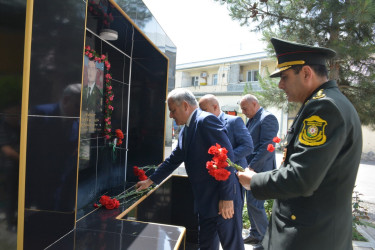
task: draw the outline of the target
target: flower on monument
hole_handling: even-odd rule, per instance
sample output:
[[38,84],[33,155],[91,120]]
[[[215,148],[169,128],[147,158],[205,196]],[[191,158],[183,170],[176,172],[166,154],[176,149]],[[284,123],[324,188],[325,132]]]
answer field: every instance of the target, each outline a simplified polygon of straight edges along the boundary
[[116,145],[119,146],[122,144],[122,140],[124,139],[124,135],[122,131],[120,129],[116,129],[115,132],[117,139],[118,139]]
[[97,208],[103,206],[107,209],[113,209],[118,208],[120,204],[118,200],[116,198],[112,198],[106,195],[102,195],[99,201],[99,204],[95,203],[94,202],[94,207]]
[[[99,208],[103,206],[107,209],[114,209],[119,207],[119,206],[123,204],[127,204],[137,199],[146,194],[154,188],[154,184],[145,190],[137,191],[134,184],[133,186],[119,194],[115,196],[111,197],[106,195],[102,195],[100,198],[98,203],[93,204],[94,208]],[[147,175],[145,174],[150,170],[155,169],[159,166],[153,165],[147,165],[143,167],[140,167],[134,166],[133,169],[135,175],[141,180],[145,180],[147,179]]]
[[148,177],[146,175],[144,170],[139,168],[136,166],[134,166],[133,169],[134,175],[137,176],[140,181],[148,180],[147,179]]
[[134,175],[137,176],[140,181],[147,180],[147,178],[148,178],[146,174],[149,170],[155,169],[159,166],[153,165],[147,165],[143,167],[134,166],[133,169]]
[[[110,210],[118,208],[120,205],[125,204],[137,199],[146,194],[153,189],[154,186],[150,186],[150,187],[144,190],[138,191],[134,189],[135,185],[132,187],[113,197],[108,196],[103,194],[100,198],[98,203],[93,204],[94,208],[98,208],[103,207]],[[132,191],[128,191],[129,189],[133,189]]]
[[219,181],[224,181],[228,179],[231,173],[226,168],[228,165],[233,167],[237,170],[241,172],[245,170],[240,166],[232,162],[227,156],[228,150],[225,148],[216,143],[216,145],[210,147],[208,151],[208,153],[213,155],[212,161],[208,161],[206,164],[206,170],[207,168],[209,174]]
[[[268,144],[267,149],[269,152],[273,152],[275,150],[275,146],[272,144]],[[274,143],[280,143],[281,141],[282,140],[278,137],[274,137],[273,140]]]

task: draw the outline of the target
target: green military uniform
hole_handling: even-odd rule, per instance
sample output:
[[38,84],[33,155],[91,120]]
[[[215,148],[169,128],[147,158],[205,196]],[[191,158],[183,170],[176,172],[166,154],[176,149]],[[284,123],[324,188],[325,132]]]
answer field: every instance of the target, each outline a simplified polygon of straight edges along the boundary
[[354,187],[362,150],[362,138],[361,125],[356,110],[346,97],[339,90],[335,81],[328,81],[315,90],[311,96],[305,101],[287,134],[283,163],[279,169],[268,172],[256,174],[251,181],[251,189],[256,199],[275,199],[270,223],[265,237],[262,243],[264,249],[283,250],[341,250],[352,249],[352,192]]
[[98,113],[96,112],[102,112],[103,100],[103,96],[101,92],[97,86],[95,85],[94,85],[90,95],[89,93],[89,89],[87,86],[83,88],[82,95],[82,110],[90,112]]

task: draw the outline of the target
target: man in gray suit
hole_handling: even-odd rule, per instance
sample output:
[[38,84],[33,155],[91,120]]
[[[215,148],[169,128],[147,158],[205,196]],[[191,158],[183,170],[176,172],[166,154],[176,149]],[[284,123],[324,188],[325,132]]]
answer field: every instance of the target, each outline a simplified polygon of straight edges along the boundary
[[[253,140],[254,146],[254,150],[252,154],[247,157],[247,163],[251,169],[258,173],[272,170],[276,168],[275,152],[271,152],[267,151],[268,144],[273,144],[273,138],[276,137],[279,127],[278,122],[275,116],[261,107],[256,97],[247,93],[241,100],[240,104],[242,111],[249,119],[246,125]],[[264,200],[255,199],[251,191],[247,191],[246,196],[249,219],[251,224],[250,235],[244,239],[244,243],[254,244],[254,249],[258,249],[267,229],[268,221],[264,206]]]

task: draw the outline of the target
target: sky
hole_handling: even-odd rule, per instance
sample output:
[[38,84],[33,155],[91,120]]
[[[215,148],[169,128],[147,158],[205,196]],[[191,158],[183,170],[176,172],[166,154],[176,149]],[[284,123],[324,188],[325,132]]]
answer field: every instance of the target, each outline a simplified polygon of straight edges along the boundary
[[143,0],[165,32],[172,41],[177,46],[177,64],[179,64],[226,57],[264,51],[264,47],[263,43],[259,41],[261,35],[256,33],[250,32],[250,27],[241,27],[238,21],[232,20],[226,7],[213,0]]

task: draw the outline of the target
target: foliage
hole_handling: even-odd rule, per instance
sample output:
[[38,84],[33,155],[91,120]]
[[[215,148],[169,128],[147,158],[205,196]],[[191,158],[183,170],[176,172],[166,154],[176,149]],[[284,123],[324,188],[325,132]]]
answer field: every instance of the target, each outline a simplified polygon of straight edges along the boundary
[[352,240],[359,241],[367,241],[366,238],[361,235],[356,228],[353,228],[352,235]]
[[360,220],[363,219],[369,219],[366,208],[361,205],[362,201],[359,196],[363,195],[357,191],[353,191],[352,200],[352,219],[353,217],[352,226],[352,238],[353,240],[362,241],[368,241],[358,232],[357,227],[359,225],[366,225]]
[[250,220],[248,214],[246,201],[244,204],[242,216],[243,224],[243,228],[248,229],[250,228]]
[[359,196],[363,195],[357,191],[353,191],[352,202],[352,207],[353,225],[353,229],[357,227],[357,225],[364,225],[364,223],[360,220],[363,219],[369,219],[367,211],[367,209],[361,205],[362,201]]
[[265,211],[267,215],[268,220],[270,220],[270,218],[272,213],[272,209],[274,201],[273,199],[268,199],[270,200],[266,200],[264,206],[265,207]]
[[[371,108],[375,103],[375,26],[375,0],[290,0],[286,1],[276,0],[214,0],[226,5],[233,20],[239,21],[241,25],[248,25],[253,31],[262,32],[264,41],[269,41],[270,37],[276,37],[311,45],[331,48],[337,52],[337,56],[328,62],[328,67],[330,71],[330,78],[337,80],[340,89],[355,106],[363,124],[375,126],[375,117]],[[273,49],[269,43],[269,50],[273,55]]]
[[[246,201],[244,204],[242,216],[243,224],[243,228],[248,229],[249,229],[251,225],[248,214],[247,206]],[[273,203],[274,200],[266,200],[264,205],[268,220],[270,220],[270,217],[272,213],[272,209]]]

